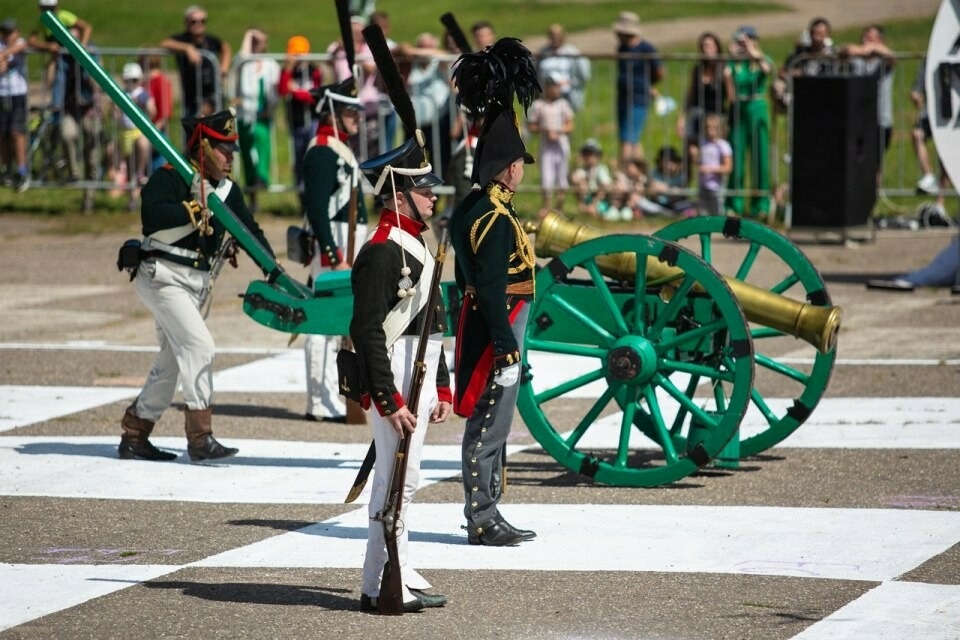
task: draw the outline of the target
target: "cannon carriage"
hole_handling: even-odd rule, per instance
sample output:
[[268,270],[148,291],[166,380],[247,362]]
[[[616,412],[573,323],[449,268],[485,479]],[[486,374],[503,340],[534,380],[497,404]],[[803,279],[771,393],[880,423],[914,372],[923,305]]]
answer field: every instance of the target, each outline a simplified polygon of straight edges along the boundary
[[[819,273],[792,241],[761,224],[739,218],[707,217],[679,221],[653,234],[605,234],[552,213],[528,229],[535,233],[538,256],[549,259],[539,271],[524,342],[524,369],[517,408],[534,438],[564,467],[608,485],[655,486],[677,481],[718,458],[722,466],[735,467],[740,457],[753,456],[785,439],[807,419],[827,388],[834,360],[841,310],[833,306]],[[283,332],[343,335],[348,329],[352,300],[348,272],[332,272],[317,279],[315,297],[304,298],[266,280],[251,282],[244,297],[244,311],[254,320]],[[711,265],[717,241],[736,246],[736,276],[723,276]],[[448,298],[449,327],[456,326],[456,286],[441,285]],[[748,412],[752,419],[747,429],[740,429]]]
[[[517,408],[533,436],[562,466],[606,484],[625,486],[656,486],[678,481],[718,458],[730,467],[779,443],[807,420],[826,390],[835,357],[841,310],[832,306],[822,278],[803,253],[785,237],[761,224],[737,218],[707,217],[679,221],[651,235],[605,234],[550,213],[535,226],[537,256],[548,260],[539,271],[524,343],[524,369]],[[250,283],[243,297],[243,311],[258,323],[288,333],[347,335],[352,306],[349,272],[331,272],[318,279],[313,290],[289,275],[214,193],[207,204],[267,276]],[[49,11],[41,20],[188,183],[194,170]],[[713,265],[720,242],[740,249],[730,275],[724,276]],[[576,396],[588,398],[586,410],[567,400]]]

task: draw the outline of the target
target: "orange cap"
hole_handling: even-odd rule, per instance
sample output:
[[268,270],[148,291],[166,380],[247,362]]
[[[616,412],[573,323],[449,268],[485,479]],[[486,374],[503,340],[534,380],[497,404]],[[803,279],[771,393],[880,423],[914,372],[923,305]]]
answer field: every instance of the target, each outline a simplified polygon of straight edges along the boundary
[[310,44],[306,37],[297,35],[290,38],[287,43],[287,55],[299,55],[308,54],[310,51]]

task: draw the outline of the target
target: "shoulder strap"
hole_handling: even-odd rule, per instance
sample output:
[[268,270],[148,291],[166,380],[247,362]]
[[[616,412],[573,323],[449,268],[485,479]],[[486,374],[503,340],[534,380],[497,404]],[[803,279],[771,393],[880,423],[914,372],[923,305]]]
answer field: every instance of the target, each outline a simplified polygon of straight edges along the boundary
[[[433,270],[426,268],[427,257],[428,253],[426,247],[419,242],[408,242],[401,245],[401,250],[409,247],[414,258],[424,265],[421,276],[413,296],[402,298],[396,306],[387,313],[383,325],[387,347],[391,346],[401,335],[419,313],[427,304],[433,284]],[[392,227],[388,238],[400,246],[400,229]]]

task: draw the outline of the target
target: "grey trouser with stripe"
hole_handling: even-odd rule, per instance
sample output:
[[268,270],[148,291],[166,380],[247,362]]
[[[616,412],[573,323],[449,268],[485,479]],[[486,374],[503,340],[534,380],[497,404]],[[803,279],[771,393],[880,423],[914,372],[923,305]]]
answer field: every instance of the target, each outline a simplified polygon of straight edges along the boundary
[[[498,514],[498,505],[502,492],[503,465],[505,458],[505,447],[511,428],[518,396],[519,382],[506,388],[493,382],[492,371],[487,387],[478,399],[472,414],[466,421],[462,447],[462,470],[464,482],[465,502],[464,515],[470,527],[483,525]],[[522,355],[529,305],[524,305],[511,326]]]

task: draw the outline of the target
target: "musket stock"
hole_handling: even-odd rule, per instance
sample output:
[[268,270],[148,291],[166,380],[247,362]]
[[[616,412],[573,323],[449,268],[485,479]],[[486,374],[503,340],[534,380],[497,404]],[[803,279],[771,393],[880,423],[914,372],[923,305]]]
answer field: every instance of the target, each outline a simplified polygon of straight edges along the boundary
[[[835,349],[842,315],[841,307],[834,306],[819,306],[797,301],[744,282],[724,274],[724,279],[729,286],[742,309],[747,320],[804,340],[815,347],[822,353],[829,353]],[[535,248],[539,257],[556,257],[572,246],[605,235],[600,230],[568,221],[555,212],[549,212],[538,224],[526,223],[527,230],[536,234]],[[603,274],[631,284],[636,274],[636,255],[631,253],[616,253],[597,257],[597,265]],[[646,262],[647,282],[679,282],[685,275],[683,270],[661,261],[654,256],[648,256]]]

